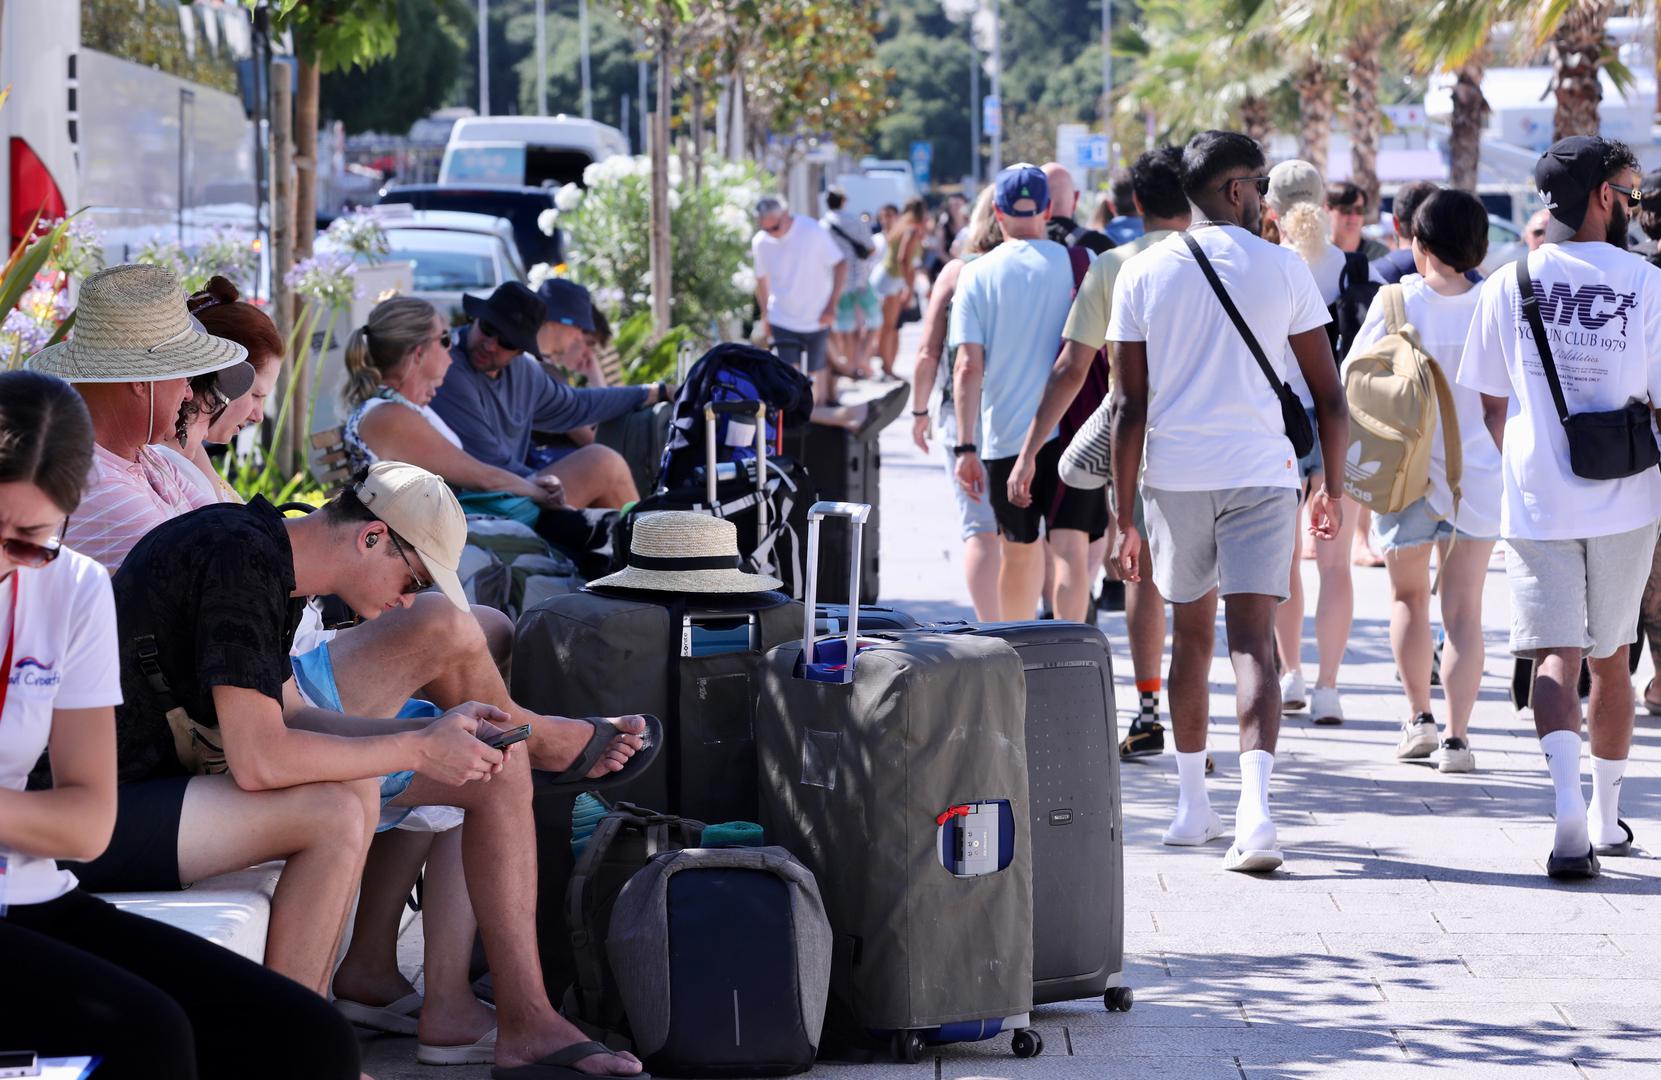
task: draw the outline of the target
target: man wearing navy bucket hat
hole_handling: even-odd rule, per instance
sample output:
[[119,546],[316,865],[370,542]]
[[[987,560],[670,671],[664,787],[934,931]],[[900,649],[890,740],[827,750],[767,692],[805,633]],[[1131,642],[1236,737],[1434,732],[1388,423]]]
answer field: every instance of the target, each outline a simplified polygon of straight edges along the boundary
[[579,306],[569,291],[581,286],[559,287],[557,314],[551,317],[549,301],[520,282],[510,282],[498,287],[488,298],[464,296],[464,307],[474,324],[456,332],[448,373],[430,405],[461,440],[462,448],[476,459],[524,477],[556,477],[571,508],[619,507],[639,497],[627,461],[608,447],[587,444],[550,463],[532,458],[532,433],[565,433],[591,426],[669,398],[668,386],[575,388],[553,379],[537,361],[544,354],[543,337],[556,344],[570,334],[580,341],[583,329],[578,319],[593,325],[585,289]]

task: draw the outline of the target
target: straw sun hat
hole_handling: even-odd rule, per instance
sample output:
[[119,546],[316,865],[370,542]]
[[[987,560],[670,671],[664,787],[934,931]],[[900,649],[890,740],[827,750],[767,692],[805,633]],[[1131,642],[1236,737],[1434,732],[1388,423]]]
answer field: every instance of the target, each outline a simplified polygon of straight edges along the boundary
[[627,568],[619,572],[592,582],[592,586],[669,592],[742,594],[774,590],[782,585],[777,578],[742,571],[734,523],[697,512],[664,511],[641,515],[634,524]]
[[75,313],[75,322],[67,340],[41,350],[26,361],[28,368],[76,383],[154,382],[220,372],[218,384],[226,399],[239,398],[250,389],[255,374],[243,345],[208,334],[188,311],[185,295],[175,276],[165,268],[142,265],[121,265],[96,272],[83,283]]

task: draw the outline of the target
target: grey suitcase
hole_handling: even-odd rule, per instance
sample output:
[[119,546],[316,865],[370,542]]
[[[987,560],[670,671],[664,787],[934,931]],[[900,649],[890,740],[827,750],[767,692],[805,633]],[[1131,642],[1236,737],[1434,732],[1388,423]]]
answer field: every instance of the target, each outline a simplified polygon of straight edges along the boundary
[[[895,1057],[915,1062],[924,1043],[981,1040],[1013,1028],[1017,1056],[1037,1055],[1043,1043],[1027,1025],[1032,1001],[1032,864],[1023,714],[1026,687],[1019,658],[1007,642],[973,635],[906,633],[860,640],[856,607],[844,638],[814,641],[816,575],[809,573],[801,639],[771,650],[762,673],[756,730],[763,822],[769,839],[794,853],[818,879],[835,937],[831,997],[848,1027],[888,1037]],[[824,518],[847,518],[857,531],[870,510],[862,505],[819,503],[809,511],[809,566],[813,565]],[[860,541],[856,531],[849,572],[856,590]]]

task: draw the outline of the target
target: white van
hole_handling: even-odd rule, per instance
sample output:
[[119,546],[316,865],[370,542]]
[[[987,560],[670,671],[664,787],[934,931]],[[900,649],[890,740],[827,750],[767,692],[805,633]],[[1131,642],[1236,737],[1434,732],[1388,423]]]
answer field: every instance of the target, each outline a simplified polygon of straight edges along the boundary
[[580,183],[583,170],[592,163],[629,152],[627,141],[619,129],[594,121],[560,115],[552,117],[466,117],[455,123],[443,156],[439,177],[439,184],[489,184],[537,187]]

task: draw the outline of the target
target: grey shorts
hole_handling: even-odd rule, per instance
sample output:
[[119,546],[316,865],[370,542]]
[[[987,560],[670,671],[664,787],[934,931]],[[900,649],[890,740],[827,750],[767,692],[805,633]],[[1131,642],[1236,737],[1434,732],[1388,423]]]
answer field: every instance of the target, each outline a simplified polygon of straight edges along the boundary
[[1658,532],[1657,522],[1624,533],[1587,539],[1551,540],[1507,539],[1506,569],[1512,604],[1511,651],[1520,654],[1546,649],[1573,648],[1587,650],[1592,658],[1604,658],[1636,640],[1639,608],[1650,573]]
[[939,439],[944,457],[947,480],[955,496],[961,527],[961,537],[966,540],[979,533],[996,533],[998,528],[989,494],[984,492],[979,502],[971,499],[956,478],[956,459],[950,448],[958,442],[955,415],[951,401],[947,400],[941,404],[939,416]]
[[1143,485],[1142,490],[1154,583],[1171,603],[1188,603],[1201,599],[1215,587],[1223,597],[1234,594],[1261,594],[1284,600],[1288,596],[1289,574],[1295,542],[1294,529],[1299,493],[1294,488],[1254,487],[1212,491],[1166,491]]
[[807,374],[812,374],[826,367],[828,330],[824,329],[811,332],[800,332],[772,326],[774,350],[781,360]]

